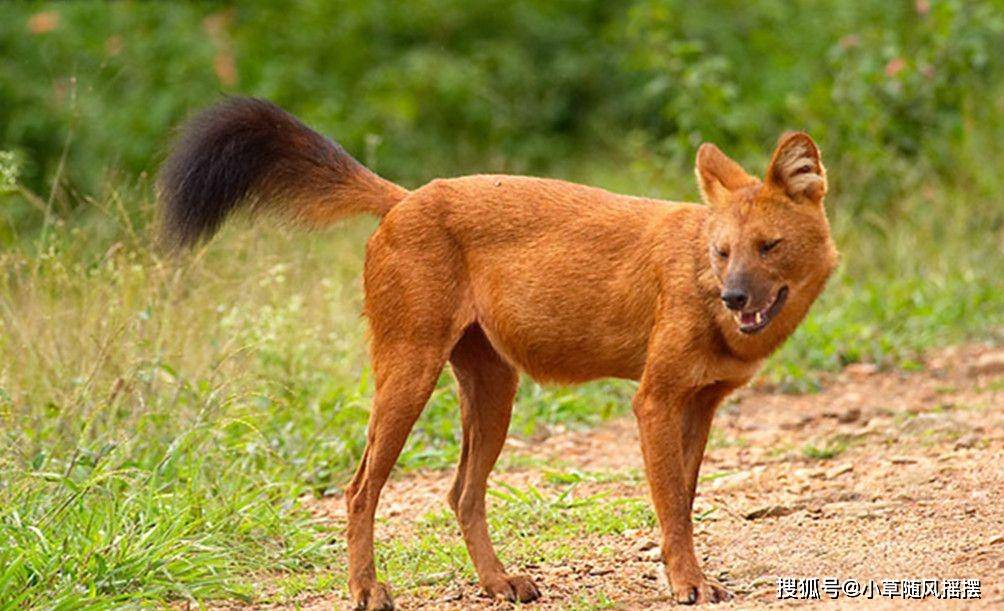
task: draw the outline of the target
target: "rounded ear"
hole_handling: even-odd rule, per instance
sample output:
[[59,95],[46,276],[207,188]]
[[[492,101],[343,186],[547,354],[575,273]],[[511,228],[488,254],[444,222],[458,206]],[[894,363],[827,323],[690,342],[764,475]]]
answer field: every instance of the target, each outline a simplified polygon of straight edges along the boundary
[[703,201],[710,206],[723,203],[732,191],[755,184],[757,180],[746,173],[740,165],[728,157],[716,145],[709,143],[704,143],[699,147],[696,158],[695,172]]
[[782,191],[795,200],[805,199],[818,204],[824,196],[827,190],[826,175],[818,147],[808,135],[802,132],[788,132],[780,138],[766,172],[765,183],[775,189]]

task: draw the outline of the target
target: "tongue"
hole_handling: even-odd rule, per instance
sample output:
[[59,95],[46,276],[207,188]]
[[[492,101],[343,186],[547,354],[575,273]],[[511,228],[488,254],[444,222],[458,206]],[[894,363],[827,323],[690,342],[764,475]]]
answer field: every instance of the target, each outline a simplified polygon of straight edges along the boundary
[[751,325],[755,324],[756,320],[756,312],[743,312],[741,315],[741,323],[744,325]]

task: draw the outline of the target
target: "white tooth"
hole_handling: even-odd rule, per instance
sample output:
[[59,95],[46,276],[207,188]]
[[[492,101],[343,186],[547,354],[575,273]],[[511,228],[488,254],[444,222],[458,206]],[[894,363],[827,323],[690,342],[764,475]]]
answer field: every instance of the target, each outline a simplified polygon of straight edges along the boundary
[[757,325],[758,325],[762,324],[763,320],[763,315],[761,311],[758,311],[755,316],[755,321]]

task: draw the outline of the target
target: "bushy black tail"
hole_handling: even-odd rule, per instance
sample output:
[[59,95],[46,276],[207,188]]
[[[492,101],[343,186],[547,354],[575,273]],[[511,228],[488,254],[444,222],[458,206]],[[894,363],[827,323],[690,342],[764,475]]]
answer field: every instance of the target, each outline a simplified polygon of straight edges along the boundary
[[351,214],[368,213],[382,216],[407,194],[406,190],[372,173],[348,154],[341,146],[317,133],[274,104],[260,99],[233,97],[199,113],[183,126],[169,157],[162,166],[158,182],[165,236],[170,244],[178,246],[192,245],[212,236],[232,211],[244,207],[254,212],[264,209],[276,210],[292,218],[316,225],[324,225]]

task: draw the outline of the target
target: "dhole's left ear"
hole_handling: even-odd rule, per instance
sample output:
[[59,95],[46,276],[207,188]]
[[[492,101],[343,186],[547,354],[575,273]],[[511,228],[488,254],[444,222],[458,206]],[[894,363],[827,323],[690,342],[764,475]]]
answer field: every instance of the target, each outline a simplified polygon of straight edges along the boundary
[[807,134],[800,132],[790,132],[781,137],[766,172],[765,184],[782,191],[795,200],[806,199],[817,204],[821,201],[827,190],[826,174],[821,159],[819,150],[814,142]]
[[726,203],[729,194],[733,191],[757,183],[757,180],[745,172],[741,166],[727,156],[716,146],[710,143],[703,143],[698,150],[696,159],[695,170],[703,201],[710,206]]

